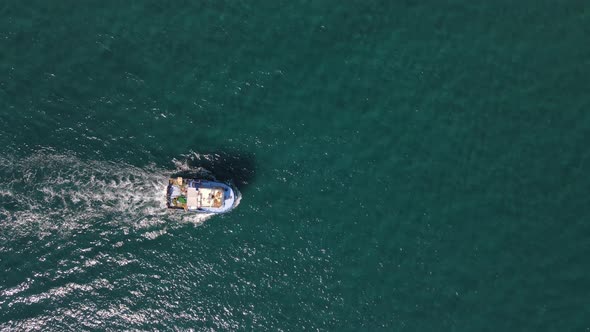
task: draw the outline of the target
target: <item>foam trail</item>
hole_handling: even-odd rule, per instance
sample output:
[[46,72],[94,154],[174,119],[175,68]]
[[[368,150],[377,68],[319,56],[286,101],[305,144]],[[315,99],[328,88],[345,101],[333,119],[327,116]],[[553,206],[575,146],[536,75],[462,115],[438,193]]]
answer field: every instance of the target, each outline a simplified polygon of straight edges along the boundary
[[[71,155],[57,153],[43,150],[29,157],[21,158],[0,157],[0,239],[16,236],[36,235],[40,237],[57,232],[65,232],[91,226],[93,222],[102,222],[115,223],[120,226],[147,230],[145,238],[153,238],[166,233],[165,228],[172,222],[189,222],[199,224],[212,216],[208,214],[194,214],[180,213],[166,209],[165,194],[168,175],[175,171],[150,165],[141,168],[129,164],[104,161],[85,161]],[[175,161],[177,170],[187,170],[187,164]]]

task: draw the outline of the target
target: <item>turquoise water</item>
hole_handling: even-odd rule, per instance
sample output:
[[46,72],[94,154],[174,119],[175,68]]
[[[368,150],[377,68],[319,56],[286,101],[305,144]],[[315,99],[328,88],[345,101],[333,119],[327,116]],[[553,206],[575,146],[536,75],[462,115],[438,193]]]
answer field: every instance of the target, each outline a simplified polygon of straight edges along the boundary
[[[589,225],[590,117],[590,5],[580,1],[456,2],[327,1],[199,2],[114,2],[62,3],[5,1],[0,7],[0,291],[0,330],[168,330],[495,331],[586,331],[590,329]],[[205,217],[165,211],[163,197],[166,176],[181,170],[209,171],[221,180],[234,183],[243,196],[235,211],[225,216]]]

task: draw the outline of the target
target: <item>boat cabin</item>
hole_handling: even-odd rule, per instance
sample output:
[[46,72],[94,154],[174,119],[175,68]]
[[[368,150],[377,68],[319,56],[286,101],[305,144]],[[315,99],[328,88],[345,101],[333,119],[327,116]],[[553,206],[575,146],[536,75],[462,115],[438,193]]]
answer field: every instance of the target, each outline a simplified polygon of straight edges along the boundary
[[176,177],[178,178],[169,179],[169,208],[182,208],[186,210],[198,210],[210,208],[217,209],[222,208],[224,203],[224,188],[219,187],[204,185],[210,183],[191,179],[184,179],[181,177]]

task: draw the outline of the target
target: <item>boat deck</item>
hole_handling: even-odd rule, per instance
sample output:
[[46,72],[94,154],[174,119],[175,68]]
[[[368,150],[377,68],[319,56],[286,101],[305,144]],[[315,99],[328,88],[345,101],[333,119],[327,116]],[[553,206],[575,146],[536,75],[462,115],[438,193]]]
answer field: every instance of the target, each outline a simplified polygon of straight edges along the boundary
[[184,209],[190,211],[199,211],[216,213],[223,212],[231,209],[235,200],[232,189],[224,184],[210,181],[194,179],[184,179],[179,177],[169,179],[169,184],[167,196],[169,208]]

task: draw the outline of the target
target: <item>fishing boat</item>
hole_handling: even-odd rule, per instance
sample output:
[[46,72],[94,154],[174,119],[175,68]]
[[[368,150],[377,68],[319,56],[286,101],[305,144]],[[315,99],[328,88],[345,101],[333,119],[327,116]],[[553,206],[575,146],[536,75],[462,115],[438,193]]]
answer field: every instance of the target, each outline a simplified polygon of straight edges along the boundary
[[233,208],[236,201],[235,192],[229,185],[223,183],[208,180],[177,177],[171,179],[170,177],[166,196],[168,209],[183,209],[186,211],[198,213],[212,213],[216,214],[228,212]]

